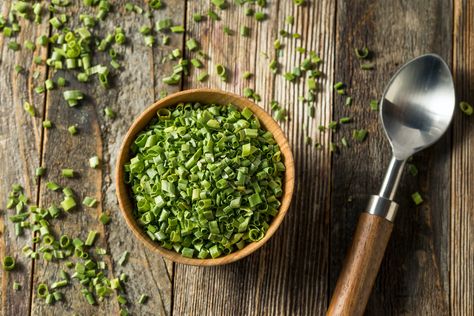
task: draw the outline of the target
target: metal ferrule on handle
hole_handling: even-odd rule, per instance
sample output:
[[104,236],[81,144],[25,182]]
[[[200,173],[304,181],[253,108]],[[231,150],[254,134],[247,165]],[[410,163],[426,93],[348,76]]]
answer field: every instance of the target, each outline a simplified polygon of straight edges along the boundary
[[403,170],[406,160],[400,160],[393,156],[391,160],[381,187],[379,195],[372,195],[369,202],[366,212],[370,214],[382,217],[391,222],[393,222],[397,214],[398,204],[393,201]]
[[391,222],[393,222],[396,216],[398,208],[398,204],[395,202],[380,196],[376,195],[372,195],[369,201],[368,206],[366,212],[370,214],[379,216],[384,218]]

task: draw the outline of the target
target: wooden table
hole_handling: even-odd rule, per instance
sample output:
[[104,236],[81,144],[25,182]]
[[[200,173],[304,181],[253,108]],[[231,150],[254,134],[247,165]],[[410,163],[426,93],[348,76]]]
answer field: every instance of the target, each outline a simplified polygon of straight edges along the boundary
[[[79,197],[96,196],[102,203],[95,209],[80,207],[60,220],[53,221],[56,231],[84,237],[91,228],[100,232],[98,243],[113,255],[107,262],[111,274],[126,273],[130,276],[126,294],[134,303],[142,292],[150,294],[147,305],[134,304],[128,309],[136,315],[322,315],[325,311],[360,212],[364,209],[369,195],[377,192],[390,155],[389,147],[378,120],[378,113],[370,110],[369,101],[380,97],[384,86],[399,66],[410,58],[428,52],[438,53],[450,64],[456,82],[458,99],[472,102],[474,59],[474,1],[353,1],[311,0],[303,7],[296,7],[290,0],[270,1],[265,11],[270,18],[260,23],[246,16],[234,5],[222,12],[220,21],[194,23],[191,16],[196,12],[208,12],[208,0],[167,0],[167,9],[155,11],[149,20],[142,15],[125,13],[122,0],[114,2],[115,10],[100,27],[104,35],[118,25],[124,27],[128,40],[123,49],[123,68],[112,89],[106,90],[91,84],[79,84],[67,73],[72,87],[84,90],[90,96],[80,107],[72,108],[65,105],[60,89],[37,95],[32,89],[53,71],[45,66],[32,63],[31,53],[24,49],[16,53],[8,49],[4,37],[0,36],[0,166],[2,173],[0,205],[4,206],[11,183],[21,183],[34,204],[45,205],[58,202],[58,195],[45,189],[45,180],[35,181],[34,170],[39,164],[48,167],[47,178],[73,187]],[[291,208],[279,231],[261,250],[237,263],[222,267],[202,268],[174,264],[149,251],[132,236],[118,210],[112,173],[121,140],[132,120],[164,90],[170,92],[194,87],[213,87],[242,94],[245,87],[253,87],[262,97],[261,106],[270,111],[270,100],[278,100],[289,112],[289,119],[281,124],[293,148],[297,168],[295,193]],[[435,146],[413,158],[420,172],[417,177],[404,175],[397,199],[400,209],[395,227],[366,315],[474,315],[474,138],[473,119],[456,112],[452,128]],[[3,315],[117,315],[119,307],[115,299],[106,300],[97,306],[89,306],[80,294],[79,284],[65,289],[66,302],[49,306],[36,296],[36,284],[56,280],[61,264],[24,260],[20,249],[29,242],[30,236],[15,237],[12,223],[3,215],[0,219],[0,257],[15,253],[20,263],[17,271],[1,274],[1,310]],[[301,40],[283,39],[284,53],[279,59],[283,69],[292,69],[305,58],[295,50],[300,46],[318,53],[324,60],[321,66],[324,76],[316,102],[315,119],[308,118],[306,105],[297,99],[307,91],[303,84],[293,84],[271,73],[265,53],[274,58],[273,42],[282,28],[302,35]],[[211,77],[201,84],[194,69],[181,85],[170,89],[161,79],[172,71],[170,63],[161,64],[161,59],[173,48],[182,46],[188,37],[197,38],[210,59],[206,61]],[[146,47],[138,30],[141,25],[150,25],[166,17],[172,17],[175,23],[187,26],[187,34],[172,34],[170,46]],[[370,134],[365,142],[340,149],[339,153],[329,152],[330,142],[339,143],[343,135],[349,140],[355,127],[367,128]],[[366,46],[374,52],[375,70],[361,71],[352,49]],[[45,21],[39,25],[22,22],[21,42],[49,32],[49,24]],[[320,133],[317,128],[343,116],[353,116],[353,123],[335,132]],[[354,100],[352,107],[344,106],[345,98],[334,93],[332,84],[343,80]],[[228,65],[229,82],[222,82],[215,74],[214,66],[218,63]],[[60,168],[73,168],[79,172],[79,178],[65,180],[60,177]],[[104,161],[100,170],[88,168],[88,158],[96,154]],[[27,99],[38,109],[36,117],[30,118],[21,107]],[[116,261],[124,249],[131,252],[129,263],[121,268]],[[409,194],[420,191],[425,201],[418,208],[413,205]],[[108,211],[113,219],[109,226],[100,225],[97,216]],[[106,119],[102,111],[107,105],[119,113],[115,120]],[[245,38],[238,34],[240,24],[251,27],[251,38]],[[43,116],[54,122],[54,128],[44,131],[41,124]],[[322,145],[322,149],[305,145],[307,134]],[[0,7],[4,16],[14,1],[1,0]],[[79,134],[73,137],[67,132],[67,126],[78,124]],[[27,67],[27,74],[15,75],[14,64]],[[241,80],[242,73],[248,70],[256,75],[249,81]],[[82,1],[74,1],[73,13],[83,12]],[[229,37],[222,32],[226,24],[237,32]],[[285,25],[285,16],[295,16],[295,26]],[[12,288],[13,281],[19,281],[24,287],[16,293]],[[40,48],[34,54],[46,58],[46,48]],[[41,72],[38,80],[31,77],[35,70]]]

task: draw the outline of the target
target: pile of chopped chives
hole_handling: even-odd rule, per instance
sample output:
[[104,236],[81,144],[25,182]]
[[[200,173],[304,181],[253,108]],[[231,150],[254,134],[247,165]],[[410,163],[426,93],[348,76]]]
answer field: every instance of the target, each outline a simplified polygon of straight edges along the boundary
[[281,159],[281,152],[272,134],[262,128],[258,120],[247,107],[241,111],[233,105],[180,104],[159,110],[156,118],[137,137],[131,147],[132,157],[125,166],[126,176],[134,201],[134,215],[140,225],[151,239],[167,249],[172,249],[186,257],[215,258],[243,248],[246,244],[263,239],[273,217],[279,212],[283,176],[285,167]]
[[[32,204],[23,192],[23,188],[16,183],[9,194],[6,209],[15,209],[15,214],[8,216],[9,220],[15,224],[15,235],[22,235],[24,229],[29,229],[35,233],[30,244],[23,247],[21,252],[26,258],[51,262],[64,263],[62,269],[59,269],[59,275],[48,284],[40,282],[36,287],[37,297],[43,300],[50,305],[63,300],[62,288],[72,285],[74,281],[80,283],[82,287],[81,292],[84,298],[89,304],[94,305],[115,293],[119,302],[125,300],[125,284],[128,278],[123,274],[116,278],[107,278],[108,270],[105,260],[106,249],[94,246],[98,237],[98,231],[90,230],[85,240],[71,237],[65,234],[60,236],[57,232],[53,231],[52,221],[73,208],[76,204],[75,197],[71,189],[65,186],[62,191],[64,198],[59,207],[53,204],[47,208],[40,207]],[[11,271],[16,269],[17,258],[8,255],[2,258],[2,267],[4,271]],[[130,252],[125,251],[117,261],[120,266],[125,266]],[[94,198],[85,196],[83,204],[92,208],[97,202]],[[52,190],[60,192],[61,187],[55,183],[48,182],[47,187]],[[111,219],[104,212],[99,219],[105,226]],[[146,304],[147,294],[142,294],[138,300],[138,304]],[[23,286],[19,283],[14,281],[13,286],[14,290],[19,291]]]

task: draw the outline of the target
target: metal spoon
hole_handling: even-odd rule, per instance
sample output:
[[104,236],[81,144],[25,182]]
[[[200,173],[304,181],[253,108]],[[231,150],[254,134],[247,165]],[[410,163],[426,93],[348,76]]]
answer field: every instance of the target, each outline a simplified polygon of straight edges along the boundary
[[413,59],[400,68],[390,81],[381,100],[380,117],[386,134],[390,142],[393,155],[378,195],[371,196],[367,209],[360,217],[351,248],[347,256],[328,309],[327,315],[348,315],[355,316],[363,314],[391,233],[398,206],[393,200],[401,177],[406,160],[412,155],[435,143],[446,131],[451,122],[455,106],[455,96],[453,80],[449,68],[442,58],[434,54],[428,54]]

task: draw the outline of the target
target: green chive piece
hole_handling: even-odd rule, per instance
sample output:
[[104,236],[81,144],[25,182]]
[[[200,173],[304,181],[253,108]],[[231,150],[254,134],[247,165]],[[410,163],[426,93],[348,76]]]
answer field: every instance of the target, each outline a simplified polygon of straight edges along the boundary
[[471,116],[474,112],[473,106],[469,104],[469,103],[465,101],[461,101],[459,104],[459,107],[463,113],[469,116]]
[[185,31],[185,30],[184,26],[174,26],[170,27],[171,32],[176,33],[184,33]]
[[72,125],[68,127],[68,132],[72,135],[76,135],[78,132],[77,126],[76,125]]
[[21,290],[21,284],[15,281],[14,280],[13,286],[13,290],[17,291]]
[[49,190],[56,191],[60,189],[61,187],[57,184],[53,182],[47,182],[47,184],[46,185]]
[[110,119],[114,119],[116,117],[116,113],[109,107],[105,107],[104,109],[104,113],[106,117]]
[[14,269],[16,265],[15,259],[13,257],[9,256],[5,256],[3,259],[3,261],[2,266],[4,271],[10,271]]
[[89,231],[88,236],[84,244],[86,246],[90,246],[88,247],[92,246],[97,236],[97,232],[95,231]]
[[246,26],[241,26],[240,29],[240,35],[244,37],[249,37],[250,35],[250,28]]
[[352,135],[354,140],[361,142],[363,142],[365,139],[368,133],[368,131],[364,129],[360,129],[358,130],[354,130]]
[[42,167],[37,167],[39,168],[36,168],[35,172],[35,176],[38,177],[40,177],[44,175],[46,171],[46,168]]
[[365,59],[369,57],[369,53],[370,53],[367,47],[365,47],[361,49],[357,48],[354,49],[355,54],[358,59]]
[[213,21],[221,20],[220,19],[220,18],[214,11],[210,10],[209,9],[208,14],[209,18]]
[[193,18],[194,22],[198,23],[202,21],[203,20],[203,16],[201,14],[197,13],[195,13],[194,15],[193,13]]
[[193,51],[198,49],[198,44],[195,39],[192,38],[186,41],[186,45],[189,51]]
[[82,204],[89,207],[95,207],[97,204],[97,200],[94,198],[92,198],[87,196],[83,199]]
[[66,196],[62,202],[60,204],[64,211],[66,211],[66,212],[70,210],[76,206],[76,201],[70,196]]
[[267,17],[266,13],[262,12],[256,12],[254,16],[257,22],[258,20],[259,22],[265,20]]
[[375,64],[373,63],[364,63],[360,65],[360,68],[363,70],[371,70],[375,68]]
[[42,126],[47,129],[53,128],[52,127],[52,122],[49,120],[45,120],[42,122]]
[[129,253],[128,251],[124,251],[120,257],[118,261],[118,263],[121,267],[122,266],[127,262],[129,257]]
[[100,160],[98,156],[92,156],[89,160],[89,164],[91,168],[95,169],[99,166],[100,162]]
[[412,176],[416,176],[418,173],[418,169],[415,165],[411,163],[407,163],[407,167],[409,172]]
[[138,302],[140,304],[146,304],[146,303],[148,299],[148,295],[144,294],[142,294],[139,299]]
[[207,80],[207,79],[209,76],[207,72],[201,72],[198,76],[197,78],[199,82],[203,82],[203,81]]
[[411,196],[413,201],[415,204],[416,205],[420,205],[424,201],[422,197],[419,192],[414,192]]
[[75,173],[73,169],[62,169],[62,171],[61,172],[63,177],[72,178],[74,177]]
[[352,104],[352,99],[353,101],[352,97],[348,96],[347,98],[346,96],[345,105],[346,106],[351,106]]
[[379,109],[378,105],[378,101],[376,100],[371,100],[370,103],[370,107],[372,111],[378,111]]
[[23,105],[24,110],[32,117],[34,117],[36,113],[35,109],[30,103],[25,101]]

